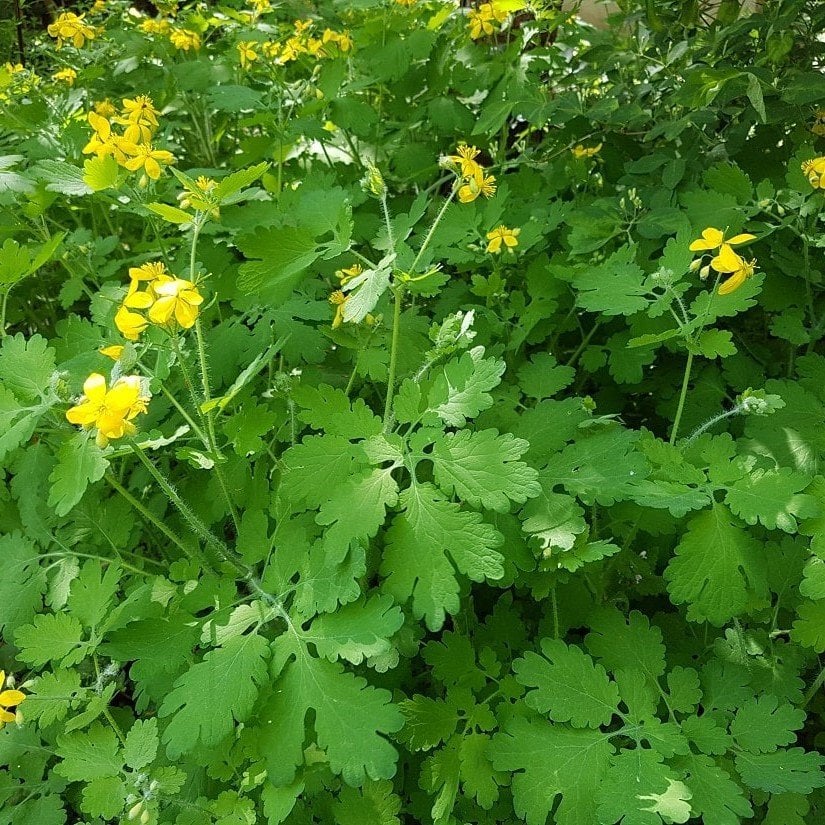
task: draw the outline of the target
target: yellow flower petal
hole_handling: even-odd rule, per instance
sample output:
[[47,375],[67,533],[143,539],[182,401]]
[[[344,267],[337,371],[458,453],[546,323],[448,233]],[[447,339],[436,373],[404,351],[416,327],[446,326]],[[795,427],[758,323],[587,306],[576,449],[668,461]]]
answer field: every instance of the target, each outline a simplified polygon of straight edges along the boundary
[[94,402],[102,403],[106,394],[106,380],[103,375],[96,373],[92,373],[85,381],[83,387],[83,391],[87,399]]
[[726,243],[730,245],[736,245],[744,243],[748,241],[754,240],[756,236],[752,234],[747,233],[743,233],[735,236],[727,240]]
[[744,264],[743,260],[731,247],[726,244],[722,244],[718,254],[711,260],[710,264],[712,268],[721,274],[734,272],[741,268]]
[[15,706],[23,702],[26,698],[25,694],[18,690],[6,690],[1,692],[0,693],[0,705],[4,708]]

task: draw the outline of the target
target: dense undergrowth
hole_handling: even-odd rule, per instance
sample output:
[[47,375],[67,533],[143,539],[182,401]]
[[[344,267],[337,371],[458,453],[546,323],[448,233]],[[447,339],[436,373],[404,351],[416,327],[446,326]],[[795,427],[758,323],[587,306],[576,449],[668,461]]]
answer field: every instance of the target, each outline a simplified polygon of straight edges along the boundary
[[821,217],[825,189],[822,3],[780,0],[749,16],[725,1],[711,20],[696,3],[624,3],[624,13],[598,31],[545,3],[502,0],[466,8],[437,0],[161,5],[157,16],[104,0],[24,30],[0,70],[0,614],[0,824],[126,823],[174,825],[465,823],[815,825],[825,820],[822,732],[825,631],[825,309]]

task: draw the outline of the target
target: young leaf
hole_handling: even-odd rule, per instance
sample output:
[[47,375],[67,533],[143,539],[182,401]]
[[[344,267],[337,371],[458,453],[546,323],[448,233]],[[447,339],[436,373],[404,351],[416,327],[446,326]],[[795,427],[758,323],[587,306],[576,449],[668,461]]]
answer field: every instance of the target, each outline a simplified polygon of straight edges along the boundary
[[208,652],[201,662],[190,668],[175,682],[172,692],[167,695],[157,713],[161,718],[173,716],[162,737],[170,760],[190,751],[199,743],[208,746],[215,746],[232,731],[235,723],[245,721],[249,716],[258,694],[258,688],[266,678],[269,645],[263,637],[253,634],[232,638],[224,646]]

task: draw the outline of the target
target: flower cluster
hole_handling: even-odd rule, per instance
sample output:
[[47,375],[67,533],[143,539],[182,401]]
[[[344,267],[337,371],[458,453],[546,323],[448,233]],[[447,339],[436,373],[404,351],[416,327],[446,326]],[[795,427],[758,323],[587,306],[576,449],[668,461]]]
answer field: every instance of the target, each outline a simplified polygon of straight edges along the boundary
[[73,86],[77,78],[77,71],[71,68],[65,68],[55,72],[52,76],[52,78],[55,82],[64,83],[69,86]]
[[66,417],[70,423],[89,429],[96,429],[96,442],[101,448],[106,447],[111,440],[133,435],[137,431],[133,421],[139,415],[146,412],[149,396],[144,390],[142,378],[133,375],[120,377],[108,389],[105,377],[98,373],[92,373],[85,381],[83,387],[83,395],[79,402],[67,410]]
[[578,144],[571,148],[571,152],[575,158],[580,159],[591,158],[599,153],[603,145],[602,143],[599,143],[592,147],[584,147],[582,144]]
[[521,228],[509,228],[502,224],[485,234],[488,241],[486,249],[487,253],[499,254],[503,245],[508,252],[513,252],[518,243],[518,236],[521,232]]
[[244,63],[242,45],[253,48],[258,45],[265,57],[277,65],[284,65],[296,60],[302,55],[308,55],[316,59],[333,56],[337,53],[347,53],[352,50],[353,40],[348,32],[337,32],[328,28],[323,31],[320,37],[314,36],[314,23],[310,20],[296,20],[293,25],[293,33],[282,42],[268,41],[257,44],[248,42],[237,46],[242,56],[242,65],[249,65]]
[[[174,162],[174,156],[168,151],[155,148],[151,142],[158,127],[158,113],[151,98],[145,95],[140,95],[133,99],[123,99],[121,113],[106,117],[93,110],[86,115],[94,134],[83,150],[83,154],[93,154],[99,157],[112,156],[119,165],[133,172],[142,171],[149,178],[156,180],[160,177],[163,167]],[[112,124],[123,126],[123,132],[117,135],[113,130]]]
[[816,157],[802,163],[801,167],[811,186],[815,189],[825,189],[825,157]]
[[[344,322],[344,308],[351,295],[344,293],[342,289],[336,289],[329,297],[329,302],[335,307],[335,311],[332,323],[332,328],[336,329]],[[363,268],[358,262],[349,267],[338,270],[335,273],[342,288],[348,284],[354,279],[363,273]]]
[[694,252],[715,253],[707,265],[701,265],[705,256],[694,262],[693,268],[700,268],[700,275],[704,280],[713,269],[718,275],[727,277],[719,287],[718,292],[722,295],[731,293],[740,287],[755,271],[756,259],[747,261],[735,252],[732,247],[755,239],[754,235],[746,233],[739,234],[729,239],[725,239],[724,231],[710,227],[703,230],[701,237],[691,243],[689,249]]
[[79,15],[69,12],[64,12],[59,15],[55,21],[47,27],[48,34],[58,40],[56,45],[59,50],[66,42],[70,42],[77,48],[82,48],[87,40],[93,40],[97,34],[97,29],[84,22],[84,14]]
[[176,49],[187,52],[190,50],[197,51],[201,48],[201,39],[199,33],[184,28],[174,27],[169,30],[169,39],[171,43]]
[[506,22],[509,15],[508,5],[500,0],[493,0],[481,4],[475,9],[470,10],[468,14],[468,24],[471,38],[476,39],[491,35]]
[[[9,723],[17,721],[17,713],[9,710],[18,706],[26,699],[26,695],[13,687],[14,683],[10,676],[7,681],[4,670],[0,670],[0,728]],[[3,690],[4,684],[8,684],[8,689]]]
[[125,297],[114,318],[115,325],[127,340],[136,341],[150,324],[168,328],[177,327],[188,329],[195,325],[203,299],[196,284],[191,281],[172,276],[167,270],[163,263],[156,262],[129,269],[130,284]]
[[0,87],[0,103],[9,101],[14,97],[19,97],[27,94],[40,84],[40,77],[33,71],[20,64],[4,63],[1,71],[6,74]]
[[460,143],[456,149],[456,154],[445,157],[440,160],[441,165],[451,168],[459,175],[460,182],[458,190],[458,198],[461,203],[468,203],[474,201],[480,194],[488,198],[496,192],[495,177],[487,174],[483,166],[475,160],[481,152],[474,146],[470,146],[465,143]]

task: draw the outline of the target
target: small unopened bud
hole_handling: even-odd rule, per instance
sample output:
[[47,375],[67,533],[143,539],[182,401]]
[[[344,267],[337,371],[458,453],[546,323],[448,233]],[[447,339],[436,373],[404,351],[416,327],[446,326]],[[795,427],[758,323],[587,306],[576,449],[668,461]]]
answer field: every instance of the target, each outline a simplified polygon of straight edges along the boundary
[[777,212],[780,216],[784,216],[786,211],[781,205],[777,205]]
[[369,193],[378,198],[384,197],[387,192],[387,186],[379,169],[370,163],[367,168],[367,173],[364,182],[365,187]]
[[758,204],[760,208],[764,209],[768,207],[771,203],[770,199],[761,199]]
[[691,272],[697,271],[702,265],[701,259],[694,259],[691,263],[689,268]]
[[700,270],[700,277],[703,281],[708,278],[710,274],[710,265],[705,265]]
[[140,817],[140,821],[141,825],[146,825],[150,820],[150,814],[148,810],[144,810]]
[[128,820],[132,821],[138,818],[144,810],[144,806],[143,801],[139,801],[130,809],[127,815]]

